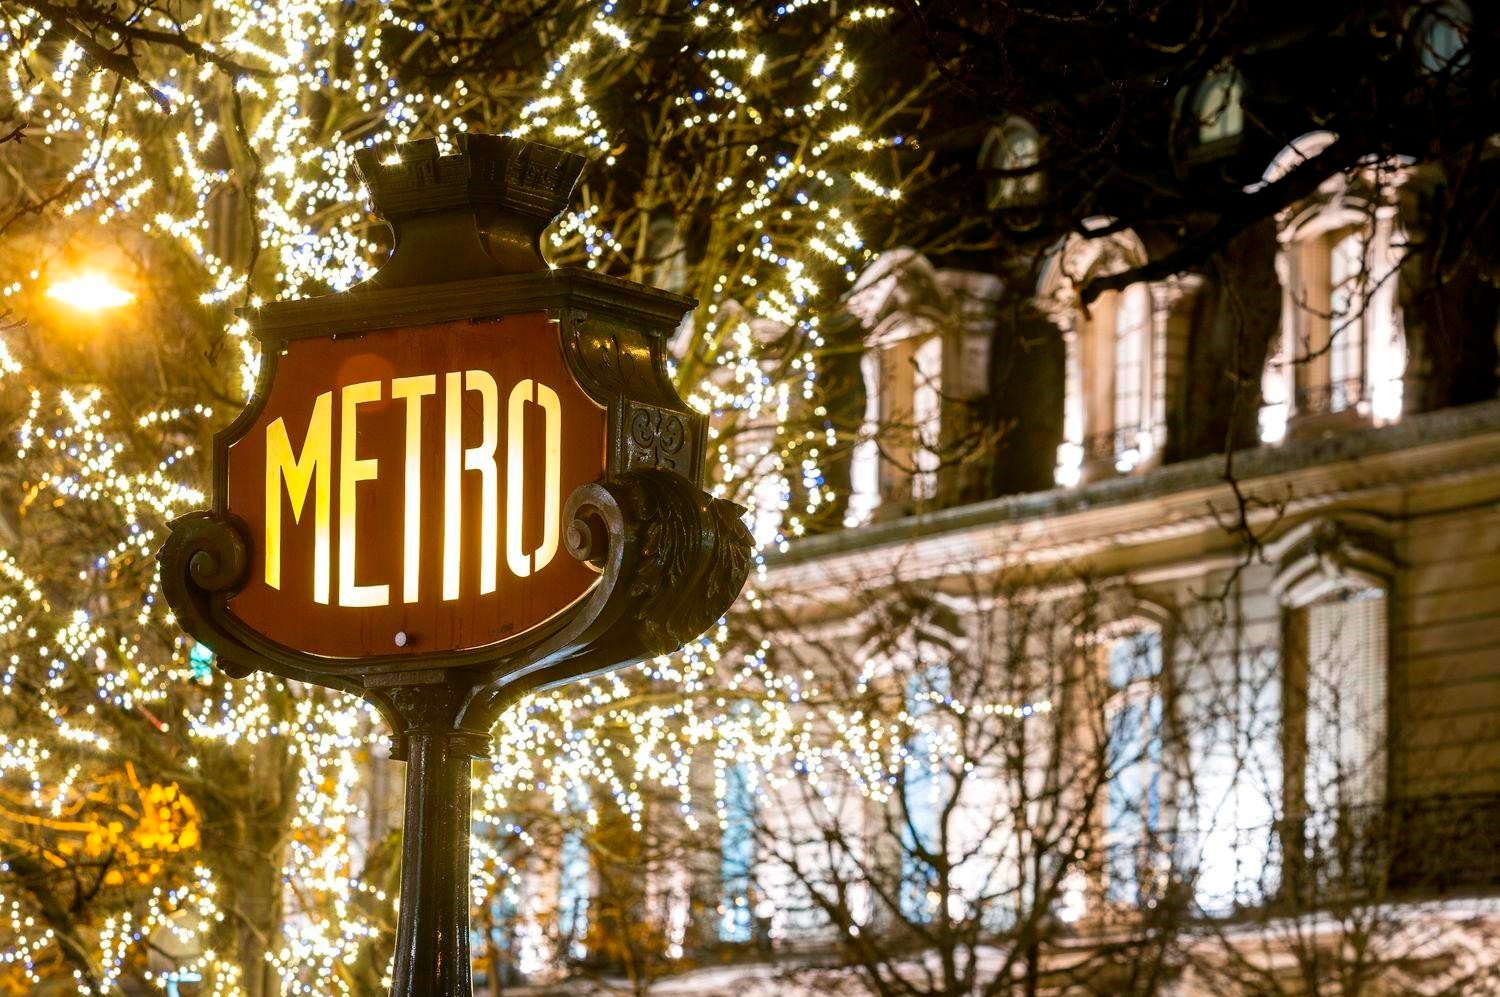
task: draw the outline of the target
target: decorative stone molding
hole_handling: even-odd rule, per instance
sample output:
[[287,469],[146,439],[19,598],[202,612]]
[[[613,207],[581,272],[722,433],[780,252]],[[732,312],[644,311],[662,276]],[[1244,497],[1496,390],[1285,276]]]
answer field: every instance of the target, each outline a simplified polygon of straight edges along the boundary
[[1278,568],[1269,585],[1272,595],[1282,604],[1290,608],[1304,607],[1325,597],[1350,588],[1388,588],[1397,566],[1392,542],[1383,529],[1383,520],[1353,512],[1345,512],[1336,517],[1314,519],[1295,527],[1268,549]]

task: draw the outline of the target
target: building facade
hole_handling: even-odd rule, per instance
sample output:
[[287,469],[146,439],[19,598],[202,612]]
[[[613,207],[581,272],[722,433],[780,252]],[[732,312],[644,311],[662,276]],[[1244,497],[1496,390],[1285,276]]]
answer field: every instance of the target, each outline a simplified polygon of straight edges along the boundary
[[[1452,165],[1372,152],[1356,169],[1333,172],[1273,216],[1247,226],[1201,266],[1086,293],[1095,278],[1151,269],[1162,240],[1102,217],[1079,219],[1076,232],[998,259],[888,251],[861,276],[829,330],[823,373],[835,446],[821,467],[835,500],[818,522],[777,521],[776,500],[797,494],[798,481],[760,481],[762,537],[772,541],[754,623],[852,709],[889,710],[888,739],[901,743],[866,786],[860,767],[783,779],[731,768],[718,788],[720,829],[707,853],[663,864],[655,909],[683,971],[663,971],[648,993],[792,992],[794,986],[853,993],[1488,993],[1500,982],[1500,381],[1500,303],[1489,234],[1456,260],[1445,258],[1435,231],[1454,181]],[[1268,83],[1228,62],[1180,95],[1187,131],[1175,137],[1187,171],[1258,161],[1245,193],[1277,183],[1338,140],[1311,129],[1270,153],[1247,133]],[[1045,133],[1014,115],[990,124],[967,149],[980,210],[1013,209],[1045,195]],[[1443,20],[1415,20],[1421,73],[1459,70],[1472,11],[1447,3]],[[981,711],[1049,734],[1038,746],[997,733],[986,754],[964,741]],[[1033,823],[1047,807],[1068,828],[1042,844]],[[576,910],[599,876],[563,877]],[[1496,169],[1493,138],[1474,149],[1473,169]]]

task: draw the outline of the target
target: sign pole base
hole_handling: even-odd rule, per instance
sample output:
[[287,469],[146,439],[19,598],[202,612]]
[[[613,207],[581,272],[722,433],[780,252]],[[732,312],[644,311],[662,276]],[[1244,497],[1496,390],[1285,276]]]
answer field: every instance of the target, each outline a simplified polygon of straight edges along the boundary
[[[401,742],[407,761],[401,877],[401,896],[391,997],[472,997],[469,926],[470,898],[469,865],[472,759],[489,756],[489,736],[453,727],[464,691],[451,686],[440,686],[448,695],[426,686],[418,708],[401,711],[406,730]],[[393,690],[398,706],[416,707],[419,701]]]

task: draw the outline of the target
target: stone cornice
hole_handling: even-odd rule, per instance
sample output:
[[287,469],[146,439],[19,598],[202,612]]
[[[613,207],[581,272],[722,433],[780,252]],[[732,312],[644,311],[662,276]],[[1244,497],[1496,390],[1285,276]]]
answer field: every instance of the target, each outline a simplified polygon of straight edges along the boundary
[[1212,532],[1229,541],[1222,524],[1239,516],[1235,490],[1258,501],[1249,519],[1259,525],[1379,491],[1488,469],[1500,474],[1500,400],[1412,416],[1393,426],[1347,430],[1322,437],[1251,449],[1165,466],[1141,475],[1104,480],[1080,487],[1006,497],[792,542],[787,552],[767,556],[766,589],[818,588],[867,574],[873,564],[908,578],[934,577],[985,561],[1009,560],[1022,551],[1027,561],[1056,561]]

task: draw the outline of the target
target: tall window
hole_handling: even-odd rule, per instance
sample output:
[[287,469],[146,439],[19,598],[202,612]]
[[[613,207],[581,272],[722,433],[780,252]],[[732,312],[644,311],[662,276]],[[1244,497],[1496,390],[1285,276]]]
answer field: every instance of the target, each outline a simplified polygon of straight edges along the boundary
[[1266,371],[1266,378],[1281,381],[1264,392],[1268,410],[1262,413],[1262,438],[1273,442],[1284,435],[1292,418],[1349,411],[1380,425],[1400,419],[1406,358],[1393,272],[1398,260],[1399,234],[1392,219],[1381,213],[1372,221],[1367,214],[1334,204],[1314,209],[1296,233],[1285,239],[1282,341]]
[[1243,133],[1244,119],[1242,104],[1243,88],[1237,72],[1231,68],[1211,73],[1199,87],[1195,95],[1194,110],[1197,123],[1197,140],[1200,145],[1207,145],[1236,137]]
[[1114,354],[1114,411],[1115,455],[1117,463],[1126,465],[1120,470],[1130,470],[1141,458],[1141,435],[1146,428],[1147,374],[1147,358],[1150,339],[1150,297],[1148,287],[1137,283],[1124,292],[1116,316]]
[[908,677],[904,708],[911,719],[912,732],[907,745],[908,758],[905,767],[901,804],[902,872],[900,908],[903,917],[914,924],[929,921],[934,911],[935,871],[921,853],[933,853],[943,845],[940,825],[944,783],[938,738],[931,719],[937,705],[951,694],[951,676],[946,664],[931,664]]
[[1381,589],[1349,589],[1301,609],[1305,629],[1306,667],[1306,759],[1304,786],[1307,807],[1315,814],[1378,803],[1384,796],[1385,766],[1387,638],[1386,599]]
[[1294,723],[1300,718],[1303,753],[1298,768],[1287,775],[1301,781],[1300,799],[1288,799],[1289,809],[1302,818],[1288,823],[1284,847],[1293,881],[1334,894],[1365,889],[1386,869],[1388,839],[1384,820],[1387,644],[1386,594],[1378,588],[1354,588],[1328,595],[1297,610],[1289,665],[1301,664],[1303,688],[1301,707],[1288,718]]
[[1329,263],[1330,281],[1330,340],[1328,349],[1329,377],[1327,410],[1331,412],[1352,408],[1364,397],[1365,369],[1366,290],[1368,279],[1365,257],[1366,239],[1362,232],[1354,232],[1337,239],[1331,250]]
[[[583,830],[572,827],[564,833],[559,857],[560,875],[557,920],[560,943],[567,958],[580,960],[586,957],[590,906],[592,895],[592,868]],[[570,808],[576,817],[581,815],[585,808],[581,794],[575,793],[570,800]]]
[[1161,636],[1156,631],[1143,631],[1114,640],[1108,651],[1108,676],[1113,692],[1109,712],[1107,754],[1111,767],[1105,803],[1106,897],[1113,905],[1141,906],[1154,897],[1163,826],[1164,757]]
[[747,943],[752,940],[753,910],[751,904],[751,891],[754,866],[754,823],[757,812],[753,783],[747,762],[726,767],[724,778],[722,835],[721,840],[721,873],[722,895],[719,933],[721,941],[738,944]]
[[844,526],[851,528],[862,525],[871,519],[880,502],[880,451],[877,436],[880,427],[883,383],[881,359],[877,351],[865,351],[860,358],[861,374],[865,389],[865,409],[859,431],[859,438],[853,449],[850,472],[850,494]]

